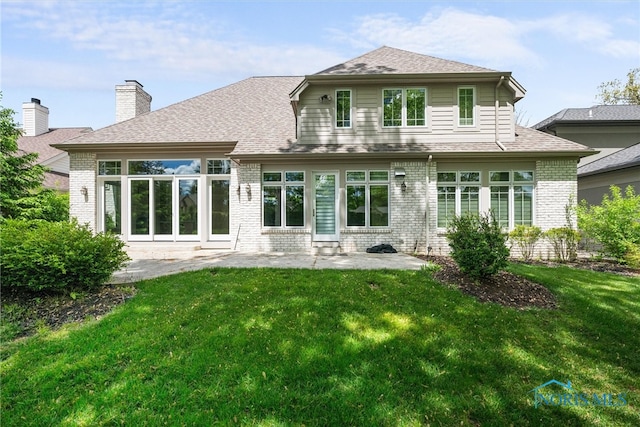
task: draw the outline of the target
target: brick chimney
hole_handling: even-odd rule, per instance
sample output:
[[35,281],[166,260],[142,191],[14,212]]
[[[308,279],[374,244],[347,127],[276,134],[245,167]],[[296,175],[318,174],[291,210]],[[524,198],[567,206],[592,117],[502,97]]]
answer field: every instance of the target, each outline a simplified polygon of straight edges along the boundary
[[23,110],[23,128],[25,136],[37,136],[45,133],[49,131],[49,109],[46,107],[41,105],[41,101],[35,98],[31,98],[31,102],[25,102],[22,104]]
[[143,90],[143,86],[135,80],[125,80],[125,84],[115,86],[116,98],[116,123],[130,119],[150,111],[152,98],[147,92]]

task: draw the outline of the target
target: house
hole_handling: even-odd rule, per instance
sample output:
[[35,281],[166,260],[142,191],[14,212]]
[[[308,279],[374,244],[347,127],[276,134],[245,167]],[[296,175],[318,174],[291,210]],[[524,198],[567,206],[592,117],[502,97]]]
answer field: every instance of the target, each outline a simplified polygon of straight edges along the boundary
[[533,126],[532,128],[586,145],[598,151],[597,153],[581,159],[580,165],[584,165],[640,142],[640,105],[600,105],[587,108],[571,108],[565,109],[553,115]]
[[64,192],[68,192],[69,184],[69,156],[67,152],[51,146],[51,144],[58,144],[93,130],[89,127],[55,128],[49,128],[49,109],[41,104],[40,99],[32,98],[30,102],[23,103],[23,135],[17,139],[18,149],[23,153],[38,153],[37,163],[48,168],[43,183],[43,187]]
[[[544,229],[565,225],[565,206],[576,192],[576,163],[594,150],[577,143],[516,125],[513,105],[526,94],[510,72],[497,71],[383,46],[354,59],[308,76],[250,78],[152,112],[134,113],[131,118],[55,146],[71,154],[70,197],[72,215],[96,230],[118,232],[129,246],[219,248],[252,251],[331,253],[362,250],[380,243],[392,244],[398,251],[447,253],[446,228],[455,214],[493,210],[502,225],[508,229],[520,224],[535,224]],[[142,105],[150,98],[137,82],[129,81]]]
[[633,186],[637,194],[640,193],[640,142],[631,146],[615,152],[597,160],[578,167],[578,200],[585,200],[590,204],[601,204],[604,194],[609,194],[609,189],[611,185],[615,185],[621,188],[623,192],[627,186]]
[[639,148],[626,149],[640,143],[640,105],[600,105],[587,108],[574,108],[564,109],[532,127],[544,132],[583,144],[597,150],[596,154],[580,159],[578,171],[578,200],[586,200],[591,204],[599,204],[611,185],[616,185],[624,188],[628,185],[634,185],[636,191],[640,191],[638,167],[633,158]]

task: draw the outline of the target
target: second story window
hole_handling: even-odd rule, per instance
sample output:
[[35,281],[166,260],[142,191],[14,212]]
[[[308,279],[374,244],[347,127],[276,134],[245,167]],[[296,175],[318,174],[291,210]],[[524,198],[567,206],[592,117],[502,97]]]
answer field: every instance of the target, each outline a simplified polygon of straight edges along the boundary
[[383,127],[398,127],[405,126],[409,127],[418,126],[426,126],[426,89],[422,88],[410,88],[406,89],[383,89]]
[[474,114],[475,110],[475,87],[458,87],[458,108],[459,112],[458,117],[458,126],[475,126],[475,118]]
[[337,90],[335,100],[336,98],[336,118],[335,124],[337,128],[351,128],[351,90]]

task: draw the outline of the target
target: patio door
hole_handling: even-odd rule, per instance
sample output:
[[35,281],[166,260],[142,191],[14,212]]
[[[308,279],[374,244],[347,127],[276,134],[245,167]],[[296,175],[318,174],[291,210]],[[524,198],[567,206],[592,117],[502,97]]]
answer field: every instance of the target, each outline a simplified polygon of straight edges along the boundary
[[339,205],[337,184],[338,182],[338,177],[337,173],[331,172],[326,173],[317,171],[314,175],[314,198],[313,221],[313,241],[339,241]]
[[229,194],[230,182],[230,178],[219,178],[217,177],[209,180],[209,209],[210,213],[209,228],[209,239],[213,241],[228,241],[230,238],[230,198]]

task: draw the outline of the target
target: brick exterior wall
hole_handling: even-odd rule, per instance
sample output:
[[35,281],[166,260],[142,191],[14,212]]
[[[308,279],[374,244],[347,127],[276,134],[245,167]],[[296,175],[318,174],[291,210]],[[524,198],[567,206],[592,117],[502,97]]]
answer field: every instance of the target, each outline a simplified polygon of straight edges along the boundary
[[152,97],[143,89],[142,85],[135,81],[128,81],[123,85],[117,85],[115,90],[116,92],[116,123],[133,118],[139,115],[150,111],[150,108]]
[[[70,202],[70,216],[76,218],[80,224],[88,224],[94,230],[96,230],[96,173],[95,169],[96,165],[96,157],[95,153],[70,153],[69,192]],[[86,187],[86,196],[82,193]]]

